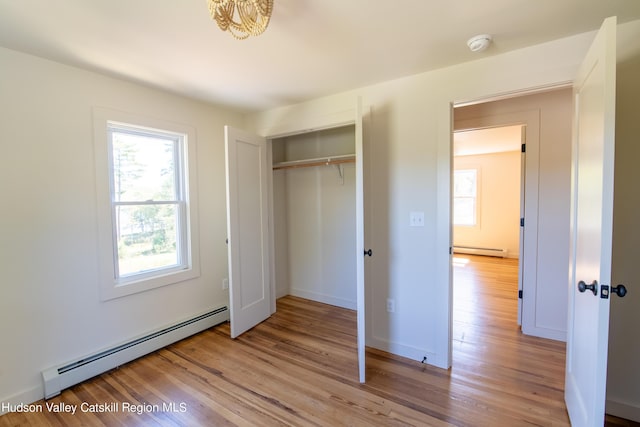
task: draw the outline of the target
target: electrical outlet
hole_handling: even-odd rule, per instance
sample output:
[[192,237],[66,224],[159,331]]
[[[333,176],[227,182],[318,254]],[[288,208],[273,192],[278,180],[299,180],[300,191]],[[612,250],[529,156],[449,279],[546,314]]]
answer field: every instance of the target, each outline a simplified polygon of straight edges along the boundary
[[391,313],[395,312],[395,302],[394,300],[389,298],[386,303],[386,308],[387,312]]
[[228,278],[223,278],[222,281],[222,288],[223,290],[227,290],[229,287],[229,283]]

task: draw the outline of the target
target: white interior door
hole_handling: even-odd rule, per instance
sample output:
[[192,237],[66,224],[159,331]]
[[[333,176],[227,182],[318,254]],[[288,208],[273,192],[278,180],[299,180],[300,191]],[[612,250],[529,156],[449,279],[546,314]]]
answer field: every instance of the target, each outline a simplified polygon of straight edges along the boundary
[[[573,150],[570,271],[569,278],[569,307],[565,394],[565,399],[572,424],[576,426],[602,426],[604,422],[609,316],[608,288],[611,284],[611,271],[615,121],[616,17],[605,20],[580,68],[574,84],[574,135]],[[584,282],[581,291],[577,288],[580,281]],[[593,285],[593,292],[585,287]]]
[[[358,359],[359,381],[365,383],[365,280],[364,259],[365,255],[364,234],[364,178],[362,109],[361,100],[358,98],[356,110],[355,133],[356,175],[356,252],[357,268],[356,272],[357,284],[356,294],[357,316],[357,343]],[[371,252],[367,251],[370,257]]]
[[227,218],[230,310],[231,338],[236,337],[269,317],[271,313],[272,299],[270,284],[270,267],[268,229],[268,184],[267,145],[265,139],[230,127],[225,126],[227,197]]

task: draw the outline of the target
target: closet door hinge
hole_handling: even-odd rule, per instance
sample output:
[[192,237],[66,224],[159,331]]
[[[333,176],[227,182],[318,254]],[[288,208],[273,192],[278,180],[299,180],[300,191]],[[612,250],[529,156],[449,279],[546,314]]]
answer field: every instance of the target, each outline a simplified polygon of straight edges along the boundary
[[519,299],[523,299],[523,292],[524,291],[520,290],[518,292],[518,297]]
[[520,227],[524,227],[525,223],[525,219],[523,218],[521,218],[520,221]]
[[521,151],[522,153],[526,153],[526,144],[524,143],[522,144],[521,145]]

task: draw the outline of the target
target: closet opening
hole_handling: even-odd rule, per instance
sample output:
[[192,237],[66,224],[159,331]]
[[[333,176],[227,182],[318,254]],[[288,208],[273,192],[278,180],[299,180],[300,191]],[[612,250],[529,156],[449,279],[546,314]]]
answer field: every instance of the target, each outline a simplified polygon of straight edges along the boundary
[[356,185],[356,166],[355,125],[339,127],[270,139],[273,171],[272,175],[273,215],[273,259],[276,298],[291,295],[348,309],[357,310]]

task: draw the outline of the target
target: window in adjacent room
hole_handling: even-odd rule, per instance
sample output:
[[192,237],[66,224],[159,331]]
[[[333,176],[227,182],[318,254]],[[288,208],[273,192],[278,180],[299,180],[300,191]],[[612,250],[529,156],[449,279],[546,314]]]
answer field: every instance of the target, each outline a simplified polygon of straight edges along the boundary
[[[193,186],[189,178],[189,152],[193,150],[189,132],[165,127],[149,127],[141,119],[126,122],[110,118],[109,112],[100,111],[96,116],[96,153],[98,180],[101,275],[103,299],[109,299],[189,279],[197,275],[193,240],[194,218],[190,190]],[[104,140],[98,133],[104,131]]]
[[453,224],[459,226],[475,226],[477,222],[477,169],[461,169],[454,171],[453,211]]

